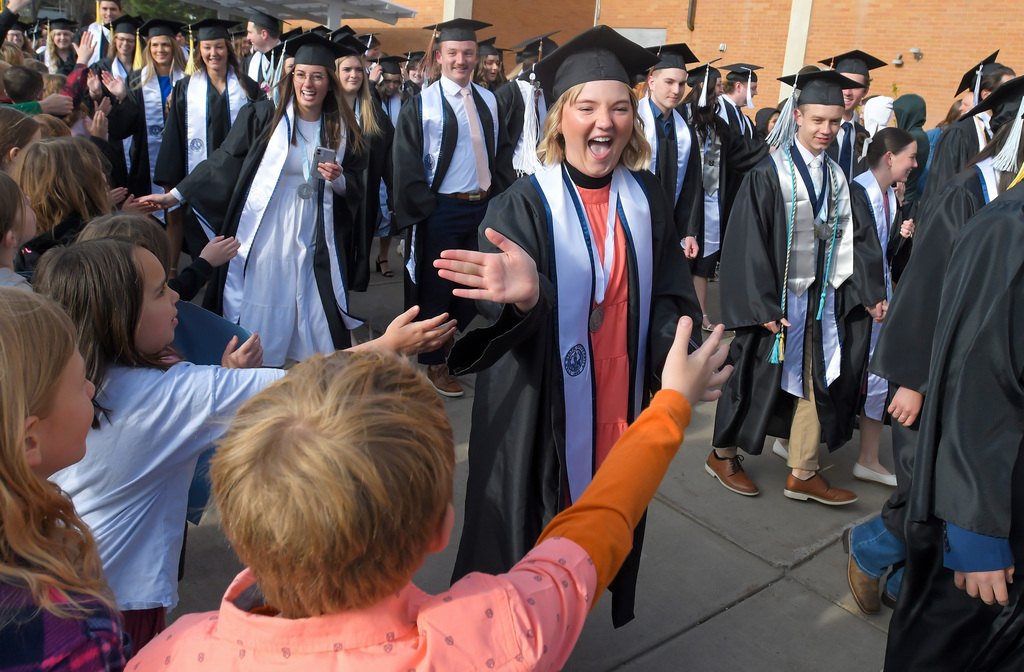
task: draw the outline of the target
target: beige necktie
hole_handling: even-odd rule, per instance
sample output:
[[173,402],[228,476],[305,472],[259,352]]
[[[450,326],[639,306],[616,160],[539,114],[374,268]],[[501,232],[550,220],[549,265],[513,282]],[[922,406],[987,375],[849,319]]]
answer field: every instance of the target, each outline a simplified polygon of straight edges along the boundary
[[474,99],[472,97],[469,87],[460,89],[469,124],[478,181],[478,187],[480,191],[487,191],[491,184],[486,151],[481,132],[481,128]]

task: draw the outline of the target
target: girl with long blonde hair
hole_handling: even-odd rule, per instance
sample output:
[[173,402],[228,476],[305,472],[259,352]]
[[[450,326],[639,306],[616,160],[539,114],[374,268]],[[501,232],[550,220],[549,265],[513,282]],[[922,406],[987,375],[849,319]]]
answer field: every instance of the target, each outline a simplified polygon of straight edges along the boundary
[[56,472],[81,460],[85,453],[85,441],[92,419],[93,384],[86,378],[83,360],[77,349],[74,326],[55,302],[23,289],[0,287],[0,417],[0,605],[0,651],[29,653],[31,658],[19,657],[16,662],[28,669],[50,669],[54,662],[75,659],[78,669],[123,669],[126,643],[110,589],[105,581],[95,541],[66,495],[47,478]]
[[44,60],[50,74],[57,74],[70,75],[74,68],[77,60],[77,52],[72,42],[73,32],[77,26],[76,22],[63,18],[55,18],[47,21],[48,27]]
[[[579,35],[533,66],[552,98],[538,152],[542,167],[492,200],[480,228],[490,245],[481,239],[481,252],[446,250],[435,264],[442,278],[473,288],[455,290],[456,296],[490,302],[491,325],[457,341],[446,362],[455,374],[479,372],[474,407],[474,422],[464,530],[453,578],[475,571],[501,573],[508,570],[534,543],[545,522],[580,496],[614,443],[647,403],[682,314],[697,320],[700,314],[665,191],[649,169],[651,151],[642,128],[630,79],[652,67],[659,58],[605,26],[598,26]],[[643,532],[641,523],[633,550],[614,584],[613,622],[619,626],[632,618],[632,601]]]

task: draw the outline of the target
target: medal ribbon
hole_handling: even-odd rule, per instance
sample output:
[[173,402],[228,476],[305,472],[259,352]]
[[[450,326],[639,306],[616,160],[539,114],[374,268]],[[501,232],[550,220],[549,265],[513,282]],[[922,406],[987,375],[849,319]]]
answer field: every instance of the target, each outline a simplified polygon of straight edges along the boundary
[[592,260],[595,276],[594,299],[595,304],[601,304],[604,300],[607,287],[614,266],[615,244],[615,232],[616,214],[619,207],[618,186],[614,179],[610,186],[606,233],[605,238],[603,264],[599,255],[596,242],[589,233],[586,217],[580,217]]

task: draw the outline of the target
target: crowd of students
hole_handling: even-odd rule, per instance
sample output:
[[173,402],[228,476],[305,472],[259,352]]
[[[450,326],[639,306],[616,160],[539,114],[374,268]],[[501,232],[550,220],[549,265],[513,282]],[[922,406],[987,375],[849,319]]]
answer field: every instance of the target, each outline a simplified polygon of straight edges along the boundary
[[[749,118],[761,67],[743,62],[716,69],[682,43],[643,48],[602,25],[557,44],[548,33],[506,50],[476,35],[489,24],[461,18],[432,26],[426,51],[387,55],[376,35],[322,28],[285,32],[275,17],[253,11],[243,33],[231,21],[207,19],[191,24],[126,16],[116,0],[100,0],[97,21],[81,29],[61,18],[31,28],[16,19],[26,0],[13,0],[0,14],[5,104],[0,107],[0,289],[3,422],[0,473],[0,668],[80,670],[195,666],[349,665],[356,669],[560,669],[571,651],[590,607],[610,587],[614,625],[632,620],[648,504],[681,442],[692,404],[720,397],[705,471],[734,494],[757,496],[738,451],[758,456],[767,445],[787,462],[786,497],[837,506],[858,500],[819,474],[818,448],[839,449],[861,430],[855,478],[894,488],[881,516],[848,531],[850,588],[865,613],[896,606],[886,663],[898,669],[1014,669],[1024,654],[1012,564],[1020,546],[1016,458],[1021,442],[1020,242],[1024,80],[990,56],[967,72],[940,133],[925,133],[923,98],[870,96],[871,71],[886,64],[862,51],[849,51],[779,79],[793,88],[790,98]],[[187,524],[198,487],[200,512],[210,485],[226,534],[247,568],[228,589],[219,614],[185,616],[165,632],[165,613],[176,606]],[[451,428],[438,396],[462,396],[458,376],[477,372],[464,525],[450,591],[429,597],[410,582],[425,556],[447,546],[453,525]],[[371,272],[390,277],[391,238],[402,238],[406,309],[376,340],[358,344],[348,294],[368,289]],[[182,339],[177,319],[199,330],[213,355],[200,356]],[[883,468],[878,449],[886,422],[892,424],[895,475]],[[708,282],[721,281],[721,325],[707,314]],[[213,315],[183,309],[198,296]],[[423,373],[398,357],[418,355]],[[466,332],[479,313],[488,324]]]

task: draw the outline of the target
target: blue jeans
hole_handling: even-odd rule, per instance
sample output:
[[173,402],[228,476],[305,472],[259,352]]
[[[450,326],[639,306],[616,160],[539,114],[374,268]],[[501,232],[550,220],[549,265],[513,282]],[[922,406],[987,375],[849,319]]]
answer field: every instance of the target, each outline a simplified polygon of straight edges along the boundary
[[907,556],[906,545],[886,528],[880,516],[850,529],[850,552],[858,568],[865,574],[875,579],[880,579],[893,565],[900,565],[890,577],[886,585],[886,591],[890,596],[897,597],[903,573],[903,565]]

